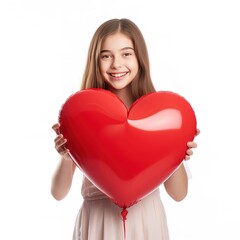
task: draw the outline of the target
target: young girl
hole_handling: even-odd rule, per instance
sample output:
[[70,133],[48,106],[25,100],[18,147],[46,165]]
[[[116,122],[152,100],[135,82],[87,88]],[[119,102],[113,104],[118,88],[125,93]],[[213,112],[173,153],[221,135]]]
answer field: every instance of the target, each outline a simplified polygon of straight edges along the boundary
[[[83,76],[82,89],[93,88],[101,88],[109,90],[118,96],[125,104],[129,108],[137,99],[146,94],[155,91],[150,75],[148,52],[143,36],[137,26],[131,21],[127,19],[112,19],[102,24],[96,31],[90,44],[85,72]],[[98,189],[84,176],[81,192],[84,200],[76,220],[73,237],[73,240],[123,240],[123,225],[118,206],[111,201],[107,196]],[[167,222],[165,212],[160,197],[159,189],[156,190],[128,209],[128,217],[126,222],[127,236],[127,240],[168,240],[169,236]],[[60,200],[64,198],[69,192],[76,167],[69,155],[69,150],[65,148],[66,139],[59,132],[59,124],[56,124],[52,127],[57,134],[55,141],[55,146],[61,157],[60,161],[52,180],[51,193],[55,199]],[[188,185],[188,177],[183,163],[163,184],[168,194],[176,201],[181,201],[187,195]],[[197,147],[196,142],[189,142],[185,160],[188,160],[193,153],[191,149]],[[200,132],[198,129],[196,135]]]

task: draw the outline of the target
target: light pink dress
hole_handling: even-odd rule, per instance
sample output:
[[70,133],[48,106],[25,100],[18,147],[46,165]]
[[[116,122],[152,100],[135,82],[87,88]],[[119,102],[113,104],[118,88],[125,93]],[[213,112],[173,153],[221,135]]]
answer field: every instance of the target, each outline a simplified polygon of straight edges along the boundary
[[[84,199],[83,204],[78,214],[75,225],[73,236],[73,240],[124,240],[124,232],[123,223],[121,215],[121,211],[122,209],[115,204],[89,181],[86,177],[83,178],[82,195]],[[169,236],[166,215],[160,197],[159,188],[136,204],[127,209],[128,211],[126,223],[126,240],[169,240]]]

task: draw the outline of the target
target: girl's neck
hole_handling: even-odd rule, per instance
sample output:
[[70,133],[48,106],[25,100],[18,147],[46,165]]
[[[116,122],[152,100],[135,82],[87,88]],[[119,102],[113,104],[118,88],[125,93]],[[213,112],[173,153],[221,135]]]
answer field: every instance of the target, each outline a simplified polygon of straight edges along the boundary
[[130,86],[128,87],[127,87],[123,89],[117,90],[119,89],[109,89],[109,90],[120,98],[128,109],[130,108],[134,101],[134,99],[131,92]]

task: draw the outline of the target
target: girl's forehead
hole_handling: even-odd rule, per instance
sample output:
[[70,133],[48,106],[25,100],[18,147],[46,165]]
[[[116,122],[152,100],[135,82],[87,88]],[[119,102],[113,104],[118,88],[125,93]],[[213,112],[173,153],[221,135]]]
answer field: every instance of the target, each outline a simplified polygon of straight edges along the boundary
[[117,33],[110,35],[105,38],[102,43],[102,49],[105,48],[120,48],[133,47],[133,45],[132,41],[129,37],[122,33]]

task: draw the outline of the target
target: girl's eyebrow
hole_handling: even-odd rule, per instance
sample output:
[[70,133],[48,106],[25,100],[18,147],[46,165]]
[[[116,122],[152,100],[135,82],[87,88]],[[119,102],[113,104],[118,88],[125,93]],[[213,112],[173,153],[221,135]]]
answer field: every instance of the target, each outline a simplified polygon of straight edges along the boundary
[[[134,51],[134,48],[130,47],[125,47],[121,49],[121,51],[125,50],[129,50],[129,49]],[[101,50],[100,54],[101,53],[108,52],[112,52],[109,50]]]

